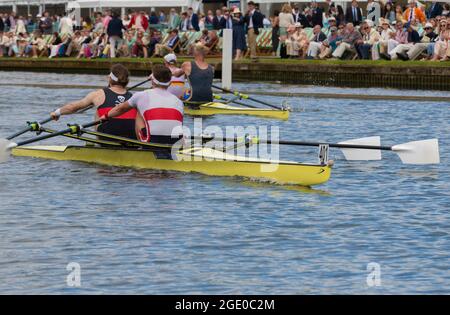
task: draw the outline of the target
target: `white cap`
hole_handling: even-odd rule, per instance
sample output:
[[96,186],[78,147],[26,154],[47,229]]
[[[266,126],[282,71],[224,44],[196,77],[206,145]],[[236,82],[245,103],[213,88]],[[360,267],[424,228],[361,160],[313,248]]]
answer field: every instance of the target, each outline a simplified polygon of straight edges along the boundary
[[433,25],[430,23],[426,23],[424,28],[429,28],[427,27],[432,28],[433,28]]
[[169,55],[168,53],[165,57],[164,55],[164,60],[168,63],[173,63],[177,61],[177,58],[175,54],[171,53]]

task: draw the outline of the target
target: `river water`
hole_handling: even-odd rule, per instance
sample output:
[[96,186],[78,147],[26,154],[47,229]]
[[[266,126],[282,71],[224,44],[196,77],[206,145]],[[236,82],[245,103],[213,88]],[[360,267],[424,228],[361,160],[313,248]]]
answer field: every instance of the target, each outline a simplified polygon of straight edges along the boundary
[[[434,102],[344,100],[300,98],[290,98],[289,102],[295,110],[287,122],[245,117],[222,116],[205,119],[205,125],[257,125],[278,126],[282,139],[325,141],[339,141],[367,136],[380,135],[384,144],[389,145],[430,138],[440,138],[441,165],[403,165],[395,154],[384,152],[382,161],[362,162],[346,162],[339,151],[332,151],[331,156],[336,162],[330,182],[312,189],[279,186],[233,178],[219,178],[200,175],[124,169],[73,162],[62,162],[13,157],[0,167],[0,293],[92,294],[97,293],[190,294],[369,294],[450,293],[450,175],[449,104]],[[91,75],[49,74],[0,72],[0,135],[4,137],[22,127],[27,120],[45,117],[53,109],[85,95],[90,90],[20,87],[20,83],[77,84],[102,85],[106,77]],[[239,84],[235,87],[241,90],[334,92],[339,93],[450,96],[449,92],[436,92],[282,86],[275,84]],[[80,287],[71,287],[67,281],[69,263],[80,264]],[[56,129],[69,122],[89,122],[92,118],[90,112],[48,125]],[[302,148],[283,146],[281,156],[293,160],[301,160]],[[282,99],[264,96],[264,100],[280,104]],[[66,139],[53,139],[46,143],[66,144]],[[1,83],[17,83],[17,86],[1,86]],[[186,125],[192,124],[192,118],[186,118]]]

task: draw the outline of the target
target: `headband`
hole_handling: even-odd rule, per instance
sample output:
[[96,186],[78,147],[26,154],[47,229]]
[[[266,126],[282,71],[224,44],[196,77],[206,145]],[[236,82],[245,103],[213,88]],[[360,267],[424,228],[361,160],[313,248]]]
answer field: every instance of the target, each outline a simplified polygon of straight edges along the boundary
[[150,78],[154,84],[155,83],[157,85],[163,86],[167,87],[171,85],[171,84],[170,80],[169,82],[161,82],[156,79],[153,75],[153,73],[150,77]]
[[120,80],[111,72],[109,76],[110,76],[111,80],[116,81],[114,82],[118,82]]

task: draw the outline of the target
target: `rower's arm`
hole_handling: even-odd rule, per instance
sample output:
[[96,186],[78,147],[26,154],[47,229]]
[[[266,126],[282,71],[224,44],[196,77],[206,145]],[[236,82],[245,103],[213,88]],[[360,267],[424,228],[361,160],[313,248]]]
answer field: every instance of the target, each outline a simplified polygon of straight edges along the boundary
[[173,76],[178,77],[183,76],[181,75],[185,75],[185,73],[183,69],[179,69],[175,71],[174,70]]
[[87,96],[80,100],[73,102],[67,104],[55,111],[50,114],[50,115],[54,120],[58,120],[61,115],[69,115],[75,113],[92,105],[93,105],[98,95],[98,91],[90,92]]
[[[184,75],[189,76],[191,72],[191,63],[189,62],[184,62],[181,67],[180,71],[181,71],[183,72],[179,75],[186,74]],[[176,74],[175,76],[177,76]]]
[[125,102],[120,104],[116,106],[108,112],[105,118],[107,119],[112,118],[119,116],[133,108],[129,103],[128,101]]

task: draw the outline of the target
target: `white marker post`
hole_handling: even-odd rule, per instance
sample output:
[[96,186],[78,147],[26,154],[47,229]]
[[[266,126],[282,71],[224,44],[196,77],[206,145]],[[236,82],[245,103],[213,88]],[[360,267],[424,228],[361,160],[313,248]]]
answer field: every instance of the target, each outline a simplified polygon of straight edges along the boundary
[[231,89],[232,81],[232,62],[233,58],[232,47],[232,43],[233,29],[223,29],[223,34],[222,57],[222,88],[227,89]]

